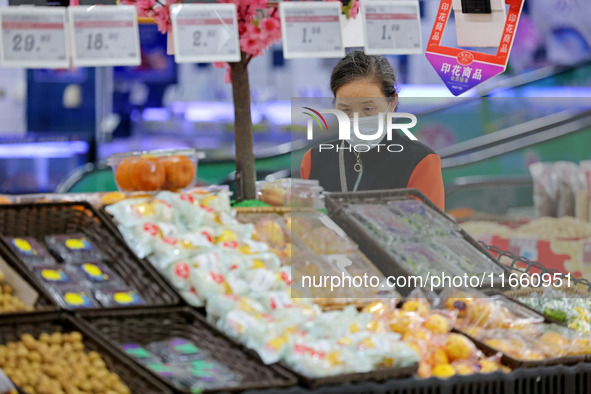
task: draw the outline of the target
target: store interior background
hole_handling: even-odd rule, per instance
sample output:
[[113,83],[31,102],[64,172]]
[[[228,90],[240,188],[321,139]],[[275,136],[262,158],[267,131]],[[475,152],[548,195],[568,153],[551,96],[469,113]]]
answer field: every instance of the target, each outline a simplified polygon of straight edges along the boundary
[[[207,158],[199,164],[199,182],[206,184],[231,183],[233,168],[233,114],[231,86],[224,82],[224,70],[209,64],[175,64],[172,56],[166,56],[166,37],[159,33],[155,25],[140,25],[143,64],[139,67],[89,68],[65,70],[32,70],[0,68],[0,193],[88,192],[117,190],[112,173],[103,161],[112,153],[138,150],[195,147],[206,152]],[[564,160],[576,161],[591,159],[591,112],[591,9],[585,0],[526,0],[507,71],[457,99],[452,96],[423,55],[388,56],[397,73],[401,106],[425,119],[417,135],[442,156],[448,209],[463,207],[496,214],[524,212],[532,205],[532,183],[526,166],[532,162]],[[306,143],[290,131],[292,97],[330,97],[329,76],[338,59],[284,60],[281,45],[276,44],[249,65],[258,177],[289,176],[304,152]],[[423,45],[427,42],[439,1],[421,0]],[[456,46],[453,15],[441,43]]]

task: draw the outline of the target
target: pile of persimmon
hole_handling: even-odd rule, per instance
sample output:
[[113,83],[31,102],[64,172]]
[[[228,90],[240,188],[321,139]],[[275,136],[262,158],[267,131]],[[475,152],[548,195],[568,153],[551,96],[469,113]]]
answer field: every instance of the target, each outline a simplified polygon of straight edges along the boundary
[[170,155],[172,156],[158,157],[147,156],[141,157],[129,157],[122,160],[117,167],[115,174],[116,181],[119,187],[124,191],[141,191],[174,190],[181,189],[190,185],[194,178],[195,174],[195,164],[191,159],[183,155]]

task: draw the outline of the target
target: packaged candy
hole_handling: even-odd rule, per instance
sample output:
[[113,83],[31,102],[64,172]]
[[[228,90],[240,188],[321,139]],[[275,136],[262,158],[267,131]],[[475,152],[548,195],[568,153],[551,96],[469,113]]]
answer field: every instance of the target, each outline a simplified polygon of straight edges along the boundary
[[520,327],[543,322],[543,317],[536,313],[514,302],[507,298],[500,296],[489,297],[475,290],[467,290],[447,289],[442,292],[441,297],[445,309],[458,311],[458,318],[455,326],[462,329],[469,329],[474,327],[485,328],[501,328]]
[[89,262],[93,262],[102,261],[104,256],[98,248],[82,233],[74,233],[76,234],[52,235],[46,237],[46,242],[51,251],[65,263],[78,264]]
[[240,297],[232,294],[218,294],[209,298],[206,307],[206,314],[208,321],[214,323],[219,319],[227,315],[231,310],[238,310],[250,313],[257,314],[263,313],[265,309],[259,302],[249,297],[243,296]]
[[71,273],[66,271],[65,267],[61,267],[56,265],[51,265],[49,266],[43,266],[33,267],[32,269],[36,276],[46,285],[53,285],[76,284],[78,279]]
[[488,279],[490,274],[498,275],[504,272],[503,268],[473,246],[463,239],[459,238],[443,238],[438,241],[438,245],[449,258],[449,263],[456,265],[461,271],[471,275],[480,275],[485,274],[485,279]]
[[123,282],[118,275],[113,272],[110,268],[103,263],[84,263],[71,268],[71,270],[76,272],[93,285],[104,285],[115,286],[123,284]]
[[291,223],[292,238],[302,243],[312,251],[317,254],[323,255],[332,254],[346,254],[357,250],[357,245],[351,241],[347,235],[327,216],[323,214],[315,212],[299,212],[292,214]]
[[148,349],[154,354],[159,356],[166,364],[178,362],[186,362],[196,360],[201,360],[208,356],[207,352],[202,350],[190,341],[183,338],[178,337],[156,342],[154,342],[148,345]]
[[143,364],[150,364],[157,363],[161,361],[158,356],[153,354],[144,347],[138,344],[134,343],[127,343],[122,345],[122,348],[125,353],[139,362]]
[[212,389],[226,387],[230,387],[238,384],[241,380],[240,376],[232,372],[226,367],[210,359],[200,360],[191,361],[184,366],[190,377],[194,378],[194,381],[190,385],[191,389],[194,390]]
[[120,287],[116,288],[100,288],[94,291],[95,298],[99,301],[102,306],[107,307],[136,306],[145,304],[145,302],[137,292],[127,287]]
[[397,258],[400,263],[412,274],[421,276],[425,278],[430,274],[438,274],[445,273],[448,275],[463,275],[463,273],[458,272],[457,268],[453,267],[441,254],[427,244],[417,243],[400,243],[390,250]]
[[459,232],[460,228],[456,223],[440,214],[429,206],[418,200],[402,200],[400,201],[390,201],[386,204],[390,210],[396,214],[396,216],[404,220],[410,226],[414,228],[419,232],[423,234],[426,232],[433,235],[447,236],[449,232]]
[[188,377],[187,373],[185,369],[181,367],[160,362],[154,362],[145,364],[146,368],[147,368],[154,373],[174,386],[180,389],[184,389],[188,387],[187,384]]
[[386,207],[381,205],[367,204],[357,204],[346,208],[345,211],[360,223],[368,232],[373,237],[377,238],[387,246],[396,240],[410,238],[417,235],[417,230],[413,228],[396,216]]
[[86,287],[78,285],[71,285],[67,286],[56,286],[49,288],[52,295],[61,306],[66,309],[90,308],[94,308],[99,306],[89,290]]
[[47,265],[56,263],[53,257],[49,253],[46,248],[33,238],[27,237],[19,237],[13,238],[5,237],[4,240],[15,254],[24,262],[29,266]]

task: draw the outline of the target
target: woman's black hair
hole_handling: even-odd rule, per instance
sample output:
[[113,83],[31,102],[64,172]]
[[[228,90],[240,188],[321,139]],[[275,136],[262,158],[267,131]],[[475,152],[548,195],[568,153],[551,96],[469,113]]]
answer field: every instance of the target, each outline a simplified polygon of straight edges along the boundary
[[395,86],[396,80],[392,67],[385,57],[376,55],[366,55],[363,51],[357,50],[349,53],[337,63],[332,72],[330,82],[330,88],[334,97],[339,88],[345,84],[360,79],[367,79],[379,85],[385,97],[393,97],[396,92]]

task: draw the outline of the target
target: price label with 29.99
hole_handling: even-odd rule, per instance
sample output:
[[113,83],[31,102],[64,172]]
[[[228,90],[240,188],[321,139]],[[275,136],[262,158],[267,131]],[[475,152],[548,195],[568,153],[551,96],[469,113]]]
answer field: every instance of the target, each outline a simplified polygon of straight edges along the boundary
[[342,4],[338,2],[279,2],[283,42],[284,58],[302,58],[313,57],[318,58],[341,57],[345,55],[340,17]]
[[69,64],[69,55],[66,37],[66,13],[65,8],[57,7],[0,7],[0,21],[1,25],[0,36],[1,47],[0,54],[2,65],[10,67],[45,68],[67,68]]
[[135,6],[124,6],[92,6],[88,7],[80,6],[68,8],[71,34],[73,65],[78,66],[105,66],[109,65],[130,66],[141,64],[139,33],[137,22],[137,12]]
[[365,53],[371,55],[398,54],[417,54],[422,53],[422,46],[420,22],[420,14],[418,1],[376,1],[363,2],[363,13],[365,16],[364,28],[365,32]]
[[190,62],[235,62],[240,61],[240,54],[236,4],[230,3],[228,4],[176,4],[171,7],[171,19],[173,30],[174,51],[175,61],[179,63]]

